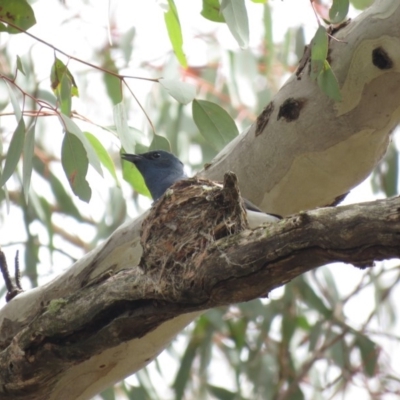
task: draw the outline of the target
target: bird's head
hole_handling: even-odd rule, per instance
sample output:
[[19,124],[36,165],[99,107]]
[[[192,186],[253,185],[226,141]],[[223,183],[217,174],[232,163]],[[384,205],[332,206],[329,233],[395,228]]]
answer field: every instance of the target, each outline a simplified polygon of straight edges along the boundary
[[163,195],[168,188],[174,183],[186,177],[184,170],[183,163],[171,153],[161,150],[157,150],[141,154],[121,154],[122,159],[132,162],[138,169],[142,175],[147,186],[154,200],[156,200]]

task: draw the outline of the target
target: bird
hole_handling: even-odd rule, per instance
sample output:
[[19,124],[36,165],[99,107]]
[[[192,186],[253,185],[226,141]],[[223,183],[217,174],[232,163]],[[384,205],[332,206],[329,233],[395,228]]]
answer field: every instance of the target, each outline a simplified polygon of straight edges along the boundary
[[[170,186],[176,182],[188,178],[184,171],[184,164],[173,154],[167,151],[161,150],[152,151],[140,154],[132,154],[122,153],[121,158],[134,164],[142,175],[146,185],[149,190],[153,200],[156,201],[163,195]],[[261,213],[268,217],[262,218],[258,215],[259,224],[265,222],[275,222],[283,217],[275,214],[266,214],[247,199],[243,198],[246,210],[249,218],[249,212]]]

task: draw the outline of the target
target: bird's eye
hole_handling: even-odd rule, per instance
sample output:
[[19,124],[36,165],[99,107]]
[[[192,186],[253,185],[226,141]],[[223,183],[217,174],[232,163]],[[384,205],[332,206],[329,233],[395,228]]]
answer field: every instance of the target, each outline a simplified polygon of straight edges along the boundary
[[156,159],[160,157],[161,155],[161,154],[157,152],[152,154],[152,159]]

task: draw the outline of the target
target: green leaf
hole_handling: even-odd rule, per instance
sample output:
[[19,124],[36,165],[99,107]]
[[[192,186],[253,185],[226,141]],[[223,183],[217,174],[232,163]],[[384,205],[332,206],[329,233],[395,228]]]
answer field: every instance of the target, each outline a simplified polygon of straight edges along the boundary
[[376,167],[373,173],[373,179],[371,180],[371,184],[373,188],[374,193],[378,193],[383,190],[387,197],[391,197],[398,194],[398,182],[399,160],[399,156],[397,151],[394,145],[390,144],[382,162]]
[[310,75],[313,80],[317,79],[320,74],[323,70],[324,66],[328,53],[328,35],[325,28],[320,25],[312,41],[311,48],[311,75]]
[[323,69],[319,75],[317,81],[320,88],[328,97],[336,101],[341,101],[342,98],[339,85],[337,80],[327,60],[325,60]]
[[[35,24],[36,22],[33,10],[29,4],[26,0],[0,0],[0,19],[7,23],[11,23],[17,26],[23,30],[27,30]],[[19,32],[21,31],[9,25],[5,25],[4,23],[0,23],[0,32],[3,31],[13,34],[21,33]]]
[[125,62],[128,63],[131,59],[133,48],[133,41],[135,37],[136,33],[136,27],[133,26],[125,32],[121,38],[120,43],[120,48],[123,54]]
[[118,187],[119,186],[120,186],[116,173],[115,166],[110,156],[107,151],[98,139],[92,134],[88,132],[84,132],[84,134],[94,149],[99,159],[102,164],[110,173],[115,180]]
[[324,303],[321,299],[304,279],[305,278],[300,278],[296,280],[296,285],[299,291],[301,298],[304,302],[306,304],[312,309],[316,310],[322,314],[327,319],[331,318],[332,314],[332,310],[326,307]]
[[196,89],[193,85],[173,79],[166,79],[162,78],[157,81],[167,90],[170,95],[180,103],[185,105],[192,101],[196,94]]
[[152,141],[149,147],[149,151],[156,150],[160,150],[171,151],[171,146],[167,138],[164,137],[160,135],[154,134],[153,140]]
[[17,54],[17,70],[21,72],[24,76],[25,74],[23,67],[22,62],[19,56]]
[[219,0],[203,0],[202,3],[202,8],[201,15],[205,18],[211,21],[216,22],[225,22],[225,20],[221,12]]
[[[123,179],[129,183],[133,188],[137,192],[143,195],[151,198],[151,195],[146,185],[142,175],[133,163],[123,160],[122,161],[122,169]],[[124,152],[124,149],[121,151]]]
[[203,100],[193,100],[192,107],[193,118],[200,132],[205,138],[215,149],[220,150],[228,143],[238,135],[239,133],[234,121],[226,111],[215,103]]
[[74,135],[67,132],[64,137],[62,145],[61,161],[64,170],[74,194],[79,197],[82,201],[89,202],[91,195],[91,188],[86,180],[86,176],[88,169],[89,162],[88,160],[87,153],[81,141]]
[[71,115],[72,100],[71,93],[72,88],[71,83],[65,74],[64,74],[61,79],[60,91],[59,92],[60,109],[63,114],[69,116]]
[[327,341],[333,344],[329,348],[329,353],[332,359],[340,369],[346,368],[345,366],[349,365],[349,356],[350,352],[348,347],[344,339],[339,337],[334,332],[327,336]]
[[72,74],[66,65],[59,59],[56,56],[51,69],[50,77],[51,83],[51,87],[58,100],[60,101],[62,111],[63,109],[67,112],[61,111],[66,115],[70,115],[71,101],[71,97],[75,96],[79,97],[79,91],[74,78]]
[[191,369],[199,346],[201,342],[192,339],[187,346],[183,356],[180,360],[180,366],[173,384],[173,388],[175,389],[175,399],[180,400],[183,398],[184,390],[189,380],[191,373]]
[[6,85],[10,96],[10,100],[12,104],[16,118],[17,122],[18,122],[21,120],[22,116],[22,112],[17,99],[14,91],[12,88],[10,83],[6,82]]
[[36,122],[35,120],[29,129],[26,134],[25,139],[23,150],[23,172],[22,177],[23,185],[23,189],[25,197],[25,202],[28,203],[28,197],[32,171],[32,167],[34,154],[35,132]]
[[4,186],[15,170],[23,150],[24,143],[25,137],[25,125],[24,120],[25,119],[21,118],[18,124],[16,129],[13,134],[7,154],[4,167],[2,174],[0,178],[0,187]]
[[[115,105],[122,102],[123,98],[123,93],[121,83],[121,79],[116,76],[109,73],[104,73],[104,81],[108,95],[111,100],[112,104]],[[117,68],[113,59],[112,59],[109,51],[107,51],[104,56],[105,59],[102,67],[110,71],[118,74],[119,72]]]
[[164,18],[168,34],[175,54],[180,64],[185,68],[187,67],[187,61],[186,56],[183,51],[183,40],[179,18],[177,10],[175,4],[173,0],[168,0],[169,10],[164,13]]
[[352,3],[353,7],[359,10],[363,10],[371,6],[374,1],[375,0],[351,0],[351,5]]
[[309,346],[308,350],[311,354],[314,351],[318,342],[321,337],[322,327],[322,322],[318,320],[311,329],[309,337]]
[[336,24],[342,22],[346,17],[348,13],[349,7],[349,0],[333,0],[332,6],[331,7],[329,11],[329,15],[330,21],[331,23]]
[[207,389],[210,393],[214,397],[220,400],[233,400],[237,399],[237,396],[235,392],[232,392],[224,388],[212,385],[207,385]]
[[[59,211],[66,214],[71,216],[79,221],[83,221],[83,219],[74,203],[73,202],[69,194],[65,189],[63,184],[60,181],[50,170],[43,162],[42,160],[37,157],[33,157],[33,167],[35,171],[49,182],[51,189],[55,197],[57,203],[57,207]],[[32,197],[33,193],[30,191],[30,198]]]
[[124,148],[127,153],[135,153],[135,142],[134,138],[129,129],[125,105],[123,102],[122,102],[115,105],[113,109],[114,119],[117,134],[121,142],[122,147]]
[[270,5],[266,4],[264,8],[264,14],[263,18],[264,24],[264,34],[265,56],[265,60],[267,71],[266,70],[267,75],[271,73],[271,71],[274,59],[275,47],[273,39],[273,32],[272,25],[273,27],[272,18],[272,14]]
[[379,354],[377,345],[367,337],[361,334],[356,334],[356,338],[355,345],[360,349],[361,355],[363,362],[364,371],[369,377],[373,377],[375,375],[378,359],[378,354]]
[[74,134],[82,143],[85,149],[90,163],[97,172],[102,176],[103,176],[102,168],[95,152],[92,146],[86,137],[78,126],[70,118],[63,114],[61,114],[60,117],[62,119],[62,123],[65,127],[66,132]]
[[245,48],[248,46],[249,38],[249,29],[247,11],[244,0],[221,0],[221,10],[229,29],[241,48]]

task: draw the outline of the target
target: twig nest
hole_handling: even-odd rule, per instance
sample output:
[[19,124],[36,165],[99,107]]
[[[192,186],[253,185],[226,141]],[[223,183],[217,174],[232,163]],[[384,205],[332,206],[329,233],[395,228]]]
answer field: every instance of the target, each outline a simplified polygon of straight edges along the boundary
[[219,239],[240,232],[248,227],[246,215],[240,195],[236,176],[230,172],[224,175],[224,185],[200,178],[192,178],[175,183],[153,206],[148,217],[144,221],[142,225],[141,243],[143,248],[143,253],[141,265],[147,273],[156,273],[162,281],[173,281],[177,283],[184,278],[189,278],[190,272],[200,267],[207,248]]

